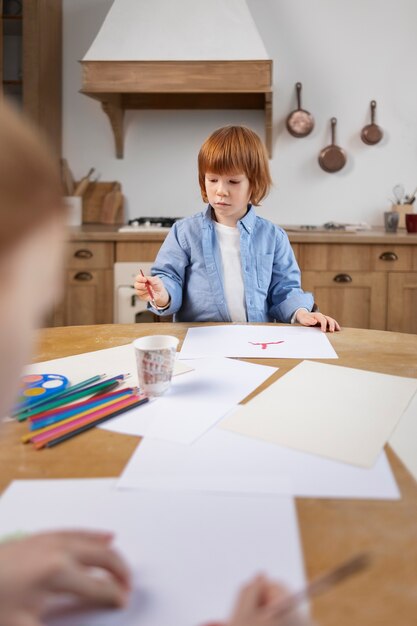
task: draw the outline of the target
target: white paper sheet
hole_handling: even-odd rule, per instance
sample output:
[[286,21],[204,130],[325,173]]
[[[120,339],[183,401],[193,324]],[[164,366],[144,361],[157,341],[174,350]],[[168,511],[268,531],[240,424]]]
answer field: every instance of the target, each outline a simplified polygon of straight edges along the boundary
[[153,440],[146,438],[139,445],[118,481],[118,489],[158,489],[163,490],[291,494],[298,497],[388,499],[397,499],[400,495],[384,451],[372,469],[359,468],[239,435],[219,428],[213,428],[191,446],[184,446],[170,442]]
[[404,464],[417,482],[417,396],[416,394],[407,409],[401,418],[396,428],[389,441],[389,444]]
[[338,358],[336,353],[327,336],[319,328],[309,328],[297,326],[265,325],[249,325],[222,325],[203,327],[193,327],[188,330],[179,355],[181,359],[196,359],[204,357],[212,357],[271,358],[289,358],[304,359],[318,358],[323,359]]
[[[134,386],[138,385],[137,369],[134,351],[131,343],[121,346],[115,347],[37,363],[29,366],[25,369],[25,374],[56,373],[66,376],[72,385],[98,374],[105,374],[110,377],[113,376],[130,373],[131,377],[127,380],[125,384],[120,386]],[[185,365],[182,361],[177,361],[175,365],[174,376],[185,373],[192,370],[194,368]]]
[[164,395],[103,424],[102,427],[108,430],[134,435],[145,436],[188,444],[193,442],[235,407],[241,401],[275,372],[275,368],[230,359],[221,358],[217,359],[202,359],[185,364],[195,368],[185,376],[179,376],[174,378],[170,390]]
[[122,492],[114,489],[114,479],[83,480],[18,481],[13,483],[0,500],[0,537],[19,531],[28,532],[60,528],[98,528],[112,530],[116,535],[116,543],[135,573],[135,587],[130,606],[124,611],[97,612],[89,616],[76,616],[49,621],[48,626],[151,626],[197,626],[205,622],[225,619],[230,613],[238,588],[246,581],[261,571],[283,582],[291,589],[300,589],[304,584],[303,564],[295,511],[292,498],[265,496],[228,496],[224,495],[135,492]]
[[362,467],[372,467],[403,413],[417,390],[417,379],[404,378],[315,362],[303,361],[289,372],[248,403],[240,407],[222,422],[221,427],[242,434]]

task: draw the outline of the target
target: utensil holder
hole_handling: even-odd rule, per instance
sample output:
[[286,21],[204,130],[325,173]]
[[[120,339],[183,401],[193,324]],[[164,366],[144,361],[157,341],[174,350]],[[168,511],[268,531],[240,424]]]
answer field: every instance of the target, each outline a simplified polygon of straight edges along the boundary
[[408,213],[414,213],[414,208],[412,204],[393,204],[392,207],[392,211],[399,213],[399,222],[398,227],[402,229],[406,229],[405,216]]

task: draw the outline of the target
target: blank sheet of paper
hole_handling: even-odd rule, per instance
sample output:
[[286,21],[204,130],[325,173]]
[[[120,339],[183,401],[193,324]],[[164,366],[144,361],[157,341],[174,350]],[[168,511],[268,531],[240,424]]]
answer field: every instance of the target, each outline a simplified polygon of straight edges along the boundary
[[118,489],[148,489],[246,493],[262,493],[289,494],[300,497],[389,499],[399,499],[399,492],[385,453],[381,454],[373,468],[367,469],[352,466],[236,434],[216,427],[209,431],[191,446],[183,446],[172,442],[143,439],[128,463],[118,482]]
[[[93,376],[100,374],[105,374],[110,377],[122,374],[130,373],[131,376],[120,388],[128,386],[138,386],[137,368],[134,350],[131,343],[120,346],[71,356],[38,363],[30,365],[25,370],[25,374],[54,373],[58,373],[65,376],[69,379],[71,384],[76,384]],[[185,373],[192,370],[192,366],[187,366],[181,361],[175,362],[174,376]]]
[[235,407],[241,401],[275,372],[276,368],[223,358],[217,359],[204,359],[185,363],[195,368],[185,375],[173,378],[171,387],[166,394],[103,424],[102,427],[109,430],[127,434],[145,436],[188,444],[192,443]]
[[416,394],[407,409],[401,418],[394,432],[389,440],[389,444],[416,480],[417,482],[417,396]]
[[291,589],[300,589],[304,584],[303,564],[294,504],[291,498],[271,496],[236,496],[232,498],[225,495],[136,492],[122,492],[114,489],[115,480],[83,480],[18,481],[13,483],[0,500],[0,537],[19,531],[30,533],[36,531],[60,528],[103,528],[115,532],[117,546],[127,560],[134,574],[134,590],[129,607],[122,611],[95,612],[89,615],[76,615],[48,621],[48,626],[153,626],[197,626],[209,621],[225,620],[230,613],[239,587],[261,571],[266,572],[274,579],[281,580]]
[[372,467],[403,413],[417,390],[417,379],[404,378],[314,362],[304,361],[290,371],[245,405],[240,407],[222,422],[221,427],[245,435],[250,436],[313,454],[364,467]]
[[296,326],[264,325],[223,325],[189,328],[180,352],[180,359],[196,359],[204,357],[212,357],[271,358],[294,358],[298,359],[315,358],[326,359],[338,357],[326,334],[319,329]]

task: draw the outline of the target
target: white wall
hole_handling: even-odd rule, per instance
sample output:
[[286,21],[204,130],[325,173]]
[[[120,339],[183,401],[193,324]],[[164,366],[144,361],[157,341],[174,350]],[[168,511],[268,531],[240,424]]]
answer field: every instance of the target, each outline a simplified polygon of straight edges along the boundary
[[[274,65],[274,155],[270,164],[275,186],[259,211],[265,217],[283,224],[307,223],[318,224],[330,220],[382,224],[382,212],[389,207],[388,197],[394,184],[402,181],[410,192],[417,185],[417,84],[415,79],[417,62],[417,3],[412,0],[248,0],[248,4]],[[78,177],[94,165],[104,180],[121,180],[126,197],[129,216],[148,215],[189,215],[203,208],[197,181],[196,158],[201,143],[216,127],[231,123],[250,125],[263,137],[263,115],[255,111],[135,111],[126,113],[125,159],[114,158],[114,145],[109,123],[98,103],[78,93],[81,86],[81,69],[77,61],[83,57],[100,27],[113,0],[64,0],[64,153]],[[303,105],[315,115],[315,131],[305,139],[293,139],[285,130],[285,117],[295,106],[294,83],[303,82]],[[334,114],[338,119],[337,142],[349,152],[348,165],[337,174],[326,174],[317,165],[317,156],[321,148],[330,143],[329,120]],[[374,98],[378,102],[377,121],[385,130],[384,142],[372,147],[364,145],[359,138],[361,127],[369,121],[369,101]],[[220,23],[218,33],[227,36]]]

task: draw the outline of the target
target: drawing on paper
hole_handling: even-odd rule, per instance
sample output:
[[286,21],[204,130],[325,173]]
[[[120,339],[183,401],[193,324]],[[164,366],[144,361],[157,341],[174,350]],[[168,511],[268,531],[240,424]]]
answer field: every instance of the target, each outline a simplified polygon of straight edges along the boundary
[[262,350],[266,350],[268,345],[272,345],[284,343],[284,342],[282,339],[281,341],[269,342],[247,342],[251,344],[251,345],[260,346]]

